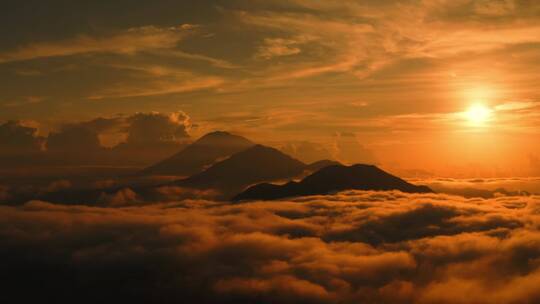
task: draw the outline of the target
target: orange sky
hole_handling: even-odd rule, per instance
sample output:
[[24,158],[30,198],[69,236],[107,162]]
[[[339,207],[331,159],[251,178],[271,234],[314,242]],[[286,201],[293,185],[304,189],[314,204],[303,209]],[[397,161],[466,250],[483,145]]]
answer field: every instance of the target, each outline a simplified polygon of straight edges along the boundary
[[[387,169],[414,175],[421,171],[440,176],[507,176],[540,174],[540,109],[537,72],[540,68],[540,3],[536,1],[501,0],[331,1],[292,0],[249,1],[239,0],[172,4],[168,1],[122,1],[111,3],[33,3],[29,5],[12,4],[0,15],[0,121],[21,120],[23,124],[37,127],[42,135],[65,124],[88,121],[98,118],[130,117],[137,112],[183,113],[189,120],[188,132],[193,138],[215,129],[233,131],[263,143],[278,146],[293,146],[306,142],[322,145],[331,156],[346,162],[374,161]],[[112,145],[126,137],[121,128],[101,132],[102,144]],[[466,113],[474,104],[480,104],[489,115],[479,122]]]

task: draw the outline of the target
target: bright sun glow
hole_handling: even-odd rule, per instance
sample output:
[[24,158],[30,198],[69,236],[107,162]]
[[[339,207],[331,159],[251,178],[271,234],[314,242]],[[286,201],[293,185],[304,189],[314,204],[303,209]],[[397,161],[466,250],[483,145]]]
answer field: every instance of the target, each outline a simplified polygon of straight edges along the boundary
[[489,121],[492,115],[492,111],[487,107],[484,105],[480,103],[476,103],[469,107],[465,114],[468,121],[472,124],[476,126],[479,126],[483,125],[488,121]]

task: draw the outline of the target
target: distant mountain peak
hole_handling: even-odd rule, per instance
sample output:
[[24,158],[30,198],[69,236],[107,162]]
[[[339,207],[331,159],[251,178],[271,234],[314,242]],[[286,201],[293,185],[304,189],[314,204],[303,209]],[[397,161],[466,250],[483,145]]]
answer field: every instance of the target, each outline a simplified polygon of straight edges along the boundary
[[225,143],[229,143],[229,144],[237,142],[244,143],[249,142],[250,146],[254,144],[255,143],[253,143],[247,139],[241,136],[237,135],[224,131],[214,131],[204,135],[194,142],[194,144],[203,143],[205,143],[211,141],[213,142],[218,141]]
[[207,133],[199,138],[198,141],[211,138],[231,137],[240,137],[240,136],[232,134],[226,131],[214,131]]
[[142,171],[142,174],[149,175],[170,175],[187,176],[201,172],[205,168],[219,160],[244,150],[254,145],[254,143],[244,137],[236,135],[223,131],[215,131],[206,134],[176,154],[149,167]]
[[203,137],[216,136],[223,136],[232,135],[232,134],[226,131],[216,130],[218,131],[213,131],[208,133],[203,136]]

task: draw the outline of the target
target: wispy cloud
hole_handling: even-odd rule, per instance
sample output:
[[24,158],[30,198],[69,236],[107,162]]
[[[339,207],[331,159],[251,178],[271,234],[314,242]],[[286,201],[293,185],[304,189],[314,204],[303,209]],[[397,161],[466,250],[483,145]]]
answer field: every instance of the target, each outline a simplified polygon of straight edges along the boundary
[[20,100],[11,102],[7,102],[3,103],[4,108],[5,107],[18,107],[22,106],[33,105],[39,103],[47,99],[45,97],[37,96],[26,96]]
[[112,88],[109,88],[95,95],[87,97],[92,100],[97,100],[113,98],[143,97],[152,96],[173,94],[217,88],[224,83],[223,79],[216,77],[199,77],[194,79],[180,79],[173,81],[154,81],[142,87],[140,86],[126,85],[124,86],[120,85]]
[[30,60],[40,58],[66,56],[94,53],[107,53],[132,54],[146,50],[172,48],[189,33],[192,28],[182,25],[177,27],[161,28],[153,26],[149,26],[134,28],[106,37],[93,37],[86,35],[82,35],[65,41],[35,43],[20,47],[15,50],[0,53],[0,63],[7,62]]

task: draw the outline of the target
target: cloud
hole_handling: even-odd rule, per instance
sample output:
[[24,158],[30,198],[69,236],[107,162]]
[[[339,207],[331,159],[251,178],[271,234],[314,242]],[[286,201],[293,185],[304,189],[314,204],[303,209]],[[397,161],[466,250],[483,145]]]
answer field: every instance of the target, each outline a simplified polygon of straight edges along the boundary
[[303,161],[307,163],[310,163],[321,160],[330,160],[334,157],[326,146],[325,144],[320,144],[304,141],[299,142],[289,142],[280,147],[283,152],[295,158]]
[[98,132],[90,127],[86,124],[70,124],[64,126],[58,131],[50,133],[47,138],[47,150],[51,152],[57,152],[68,153],[78,151],[83,152],[94,152],[99,150],[102,148],[99,141]]
[[265,38],[263,44],[259,47],[258,51],[255,56],[257,58],[267,59],[265,60],[271,59],[275,57],[288,56],[298,54],[301,52],[299,45],[306,43],[315,38],[307,36],[299,36],[294,38],[289,39],[279,38]]
[[[414,183],[426,185],[437,192],[468,197],[475,197],[490,198],[508,196],[525,196],[531,194],[540,194],[540,179],[533,177],[528,178],[524,177],[514,177],[512,178],[495,178],[473,179],[446,179],[437,178],[413,179],[409,180]],[[533,170],[530,172],[534,174]]]
[[3,106],[6,107],[16,107],[28,105],[34,105],[40,103],[45,99],[44,97],[36,96],[27,96],[23,98],[22,99],[22,100],[12,102],[4,103]]
[[190,118],[184,112],[178,111],[180,112],[174,112],[168,115],[156,112],[152,113],[138,113],[131,116],[126,119],[128,125],[127,130],[127,144],[132,143],[137,144],[142,143],[165,142],[184,140],[190,137],[189,136],[186,129],[190,127]]
[[46,186],[43,190],[47,192],[55,192],[64,190],[69,189],[72,187],[72,183],[68,180],[64,179],[60,180],[57,180],[50,183]]
[[51,150],[58,150],[56,151],[79,149],[88,149],[95,150],[109,145],[100,141],[118,141],[123,139],[129,144],[138,144],[176,142],[185,140],[189,138],[187,131],[191,124],[189,116],[185,113],[181,111],[166,113],[155,112],[143,113],[142,112],[127,116],[123,115],[119,115],[114,117],[100,117],[87,121],[72,123],[66,123],[57,131],[50,133],[47,142],[47,147]]
[[11,188],[5,185],[0,185],[0,203],[2,203],[6,201],[11,198],[10,189]]
[[221,196],[219,192],[211,189],[205,190],[201,190],[189,188],[180,187],[176,186],[160,186],[155,189],[151,195],[155,201],[177,201],[195,198],[205,200],[209,200],[217,198]]
[[188,131],[192,126],[188,115],[181,111],[167,113],[152,112],[146,113],[137,113],[130,115],[118,115],[111,117],[100,117],[86,121],[65,123],[45,137],[38,136],[38,129],[35,124],[17,121],[10,121],[0,124],[0,161],[3,166],[12,166],[16,169],[33,165],[82,165],[116,165],[120,166],[137,164],[145,166],[171,155],[181,149],[190,139]]
[[513,13],[515,9],[515,4],[514,0],[509,0],[487,1],[476,1],[474,4],[474,11],[480,15],[491,16],[504,16]]
[[[398,68],[411,59],[425,59],[432,66],[430,82],[435,83],[440,76],[433,74],[433,70],[444,69],[455,70],[455,65],[447,64],[460,56],[487,55],[507,62],[507,53],[500,56],[491,53],[515,46],[537,43],[539,26],[534,17],[538,9],[537,5],[529,2],[505,1],[434,1],[394,3],[369,1],[360,3],[347,1],[322,4],[316,1],[301,1],[273,1],[264,5],[253,5],[237,11],[231,10],[232,14],[242,23],[265,30],[268,37],[255,51],[255,57],[268,58],[283,55],[295,55],[295,61],[285,65],[270,65],[266,71],[267,82],[282,85],[290,80],[336,73],[355,76],[361,80],[381,77],[380,82],[389,85],[394,81],[397,74],[401,80],[416,83],[425,77],[421,72],[408,75],[407,70]],[[301,47],[290,37],[310,37],[310,43]]]
[[8,121],[0,125],[0,153],[18,154],[19,153],[33,153],[40,151],[43,139],[37,136],[37,128],[26,126],[21,121]]
[[124,117],[120,116],[114,117],[98,117],[89,121],[85,121],[77,123],[69,123],[65,125],[70,126],[75,126],[75,125],[89,129],[94,131],[100,134],[118,130],[120,128],[125,125]]
[[344,132],[340,132],[335,134],[334,147],[333,145],[334,158],[342,162],[351,164],[360,163],[374,164],[376,161],[374,154],[372,152],[359,142],[355,134]]
[[168,95],[195,91],[220,88],[219,87],[226,82],[223,78],[212,76],[200,76],[189,73],[183,73],[180,75],[171,75],[171,79],[161,80],[153,80],[143,85],[119,85],[108,88],[96,94],[87,97],[92,100],[100,100],[110,98],[148,97],[149,96]]
[[111,194],[102,193],[98,199],[97,203],[106,205],[111,206],[122,206],[140,203],[141,200],[135,192],[129,188],[125,188]]
[[209,63],[216,67],[227,69],[235,69],[240,67],[225,60],[211,57],[205,55],[188,53],[178,50],[169,50],[162,55],[169,56],[178,58],[187,59],[201,61]]
[[[52,133],[52,137],[59,136],[68,137],[69,133],[85,133],[92,134],[92,141],[95,145],[95,136],[97,136],[101,146],[105,144],[100,141],[118,141],[123,139],[129,144],[138,144],[176,142],[185,140],[189,138],[188,130],[191,126],[190,118],[184,111],[178,111],[169,113],[151,112],[141,112],[130,115],[119,115],[112,117],[99,117],[91,120],[74,123],[65,123],[60,130]],[[76,136],[69,137],[75,141],[79,138]]]
[[134,28],[105,37],[94,37],[83,35],[67,40],[54,42],[44,42],[34,43],[20,47],[15,50],[0,52],[0,63],[5,62],[22,61],[40,58],[67,56],[96,53],[104,53],[131,54],[148,50],[173,48],[193,29],[185,24],[180,26],[164,28],[152,26],[146,26]]
[[[79,296],[82,302],[121,300],[138,303],[153,302],[173,303],[185,299],[201,303],[337,303],[493,303],[519,303],[540,301],[540,294],[536,288],[540,277],[540,196],[469,199],[441,194],[406,194],[398,192],[371,192],[349,191],[333,195],[308,197],[276,202],[256,202],[232,205],[200,200],[188,200],[147,205],[111,207],[63,206],[34,200],[18,207],[0,206],[0,257],[4,263],[3,272],[8,277],[2,297],[15,296],[22,301],[38,297],[64,302]],[[35,292],[21,294],[13,287],[31,283]]]
[[130,115],[119,115],[111,117],[100,117],[87,121],[68,123],[61,126],[59,130],[51,132],[48,136],[46,142],[46,160],[55,162],[55,163],[68,161],[72,164],[115,165],[141,165],[145,166],[171,155],[178,151],[190,138],[188,131],[191,126],[190,117],[182,111],[167,113],[152,112],[144,113],[137,113]]

